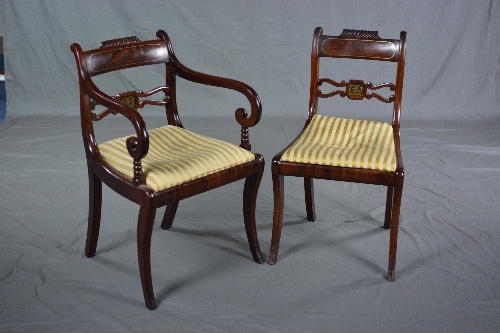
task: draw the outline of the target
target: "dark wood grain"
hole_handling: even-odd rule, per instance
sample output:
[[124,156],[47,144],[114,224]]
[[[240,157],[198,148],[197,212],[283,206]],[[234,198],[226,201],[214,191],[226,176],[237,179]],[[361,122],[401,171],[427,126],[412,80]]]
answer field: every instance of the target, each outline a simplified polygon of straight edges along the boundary
[[[78,72],[80,91],[80,108],[82,135],[88,167],[89,183],[89,213],[87,239],[85,254],[89,258],[96,254],[101,218],[102,182],[119,194],[140,206],[137,227],[137,245],[139,269],[146,307],[151,310],[156,309],[151,273],[151,235],[157,208],[167,206],[161,226],[164,230],[171,227],[181,200],[242,179],[246,179],[243,191],[243,220],[253,260],[258,263],[264,262],[258,242],[255,220],[256,199],[265,164],[263,157],[255,152],[254,160],[156,192],[146,186],[141,160],[149,153],[149,136],[145,121],[138,111],[145,105],[159,106],[165,108],[166,119],[168,124],[183,128],[176,103],[176,76],[197,83],[234,90],[246,96],[250,107],[249,112],[243,107],[235,108],[235,120],[241,127],[241,136],[239,144],[244,149],[251,150],[249,128],[257,124],[261,118],[262,108],[260,98],[251,87],[237,80],[214,76],[195,71],[183,65],[176,57],[169,38],[165,31],[159,30],[156,40],[141,41],[135,36],[104,41],[101,48],[85,51],[76,43],[71,46],[76,62]],[[129,180],[102,159],[94,133],[93,121],[98,121],[111,114],[123,116],[128,119],[134,128],[135,134],[126,140],[127,149],[134,162],[130,166],[134,171],[134,178]],[[94,76],[128,68],[146,66],[153,64],[165,64],[165,84],[146,92],[141,90],[124,92],[114,96],[104,93],[93,81]],[[148,97],[161,91],[165,97],[161,100],[149,100]],[[106,109],[98,114],[93,112],[99,104]]]

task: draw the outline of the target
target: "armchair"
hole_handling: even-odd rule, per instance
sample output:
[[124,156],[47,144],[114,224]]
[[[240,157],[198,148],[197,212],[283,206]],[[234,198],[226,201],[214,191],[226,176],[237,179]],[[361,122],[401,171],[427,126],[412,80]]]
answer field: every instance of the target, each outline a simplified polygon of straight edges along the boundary
[[[263,263],[255,223],[255,207],[257,194],[264,168],[264,158],[259,154],[251,152],[248,128],[257,124],[261,117],[261,102],[256,92],[246,84],[235,80],[199,73],[185,66],[177,59],[167,33],[159,29],[156,40],[140,41],[136,36],[105,41],[100,48],[84,51],[77,43],[70,45],[75,57],[80,87],[80,108],[82,135],[87,160],[89,185],[89,205],[88,228],[85,255],[90,258],[96,254],[100,226],[103,182],[117,193],[140,206],[137,227],[137,242],[139,270],[146,307],[152,311],[156,308],[151,275],[150,251],[152,230],[157,208],[166,206],[161,226],[164,230],[170,228],[181,200],[245,178],[243,193],[243,209],[244,223],[253,260],[258,263]],[[249,113],[242,107],[235,111],[236,122],[241,126],[241,142],[237,145],[210,138],[187,130],[183,126],[179,116],[176,99],[176,77],[197,83],[234,90],[244,95],[248,100],[250,107]],[[145,92],[141,90],[129,91],[112,96],[102,91],[94,81],[94,77],[129,68],[159,65],[164,65],[165,83]],[[130,122],[135,131],[129,136],[115,139],[98,144],[95,137],[93,123],[111,114],[124,116]],[[167,126],[149,129],[139,111],[146,105],[165,107]],[[159,100],[148,99],[158,93],[164,97]],[[97,112],[98,107],[104,111]]]

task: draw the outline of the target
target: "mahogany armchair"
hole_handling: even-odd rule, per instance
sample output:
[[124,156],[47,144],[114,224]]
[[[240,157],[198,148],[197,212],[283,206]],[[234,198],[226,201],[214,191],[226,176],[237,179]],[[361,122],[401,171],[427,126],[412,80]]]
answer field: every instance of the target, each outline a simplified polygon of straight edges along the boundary
[[[166,206],[161,228],[170,229],[180,200],[196,195],[241,179],[245,179],[243,194],[243,213],[246,232],[253,260],[260,264],[263,260],[258,242],[255,221],[255,209],[257,193],[264,169],[264,160],[261,155],[251,152],[248,129],[258,123],[261,117],[261,101],[255,91],[244,83],[230,79],[208,75],[191,70],[177,60],[168,35],[160,29],[157,33],[158,40],[141,41],[135,36],[102,42],[101,48],[85,51],[76,43],[70,46],[76,60],[80,88],[81,126],[88,167],[89,189],[89,214],[85,256],[91,257],[95,256],[100,227],[102,194],[102,182],[121,195],[140,206],[137,227],[137,242],[139,269],[145,303],[148,309],[152,310],[156,308],[151,275],[150,252],[152,231],[157,207]],[[250,104],[250,115],[243,107],[236,110],[235,117],[241,128],[241,141],[240,146],[203,136],[184,129],[179,116],[176,101],[176,76],[197,83],[231,89],[243,94]],[[102,91],[92,79],[96,76],[129,68],[152,65],[160,66],[165,72],[165,82],[148,91],[134,90],[111,96]],[[111,114],[119,114],[127,118],[135,130],[130,136],[116,139],[98,144],[95,137],[93,123]],[[138,111],[146,105],[165,107],[167,126],[153,129],[147,128],[144,119]],[[157,93],[164,97],[159,100],[146,99]]]
[[[274,200],[273,228],[269,259],[269,264],[275,264],[277,258],[282,226],[284,201],[284,176],[304,177],[304,183],[307,220],[315,221],[313,178],[371,184],[387,186],[386,208],[384,228],[390,229],[390,240],[388,274],[388,281],[394,281],[399,218],[404,176],[404,170],[400,147],[400,117],[405,61],[405,48],[406,32],[400,32],[400,40],[379,38],[377,31],[352,30],[345,29],[340,36],[323,35],[323,28],[316,28],[312,44],[310,98],[308,115],[302,131],[297,138],[272,159],[272,172]],[[320,58],[345,58],[359,61],[363,60],[395,62],[395,82],[376,85],[359,80],[353,80],[337,82],[329,78],[319,78]],[[318,114],[318,99],[334,96],[346,97],[350,100],[376,99],[392,105],[392,124],[384,122],[338,118]],[[384,88],[395,93],[387,98],[373,91]],[[325,94],[320,88],[325,84],[330,84],[333,91]]]

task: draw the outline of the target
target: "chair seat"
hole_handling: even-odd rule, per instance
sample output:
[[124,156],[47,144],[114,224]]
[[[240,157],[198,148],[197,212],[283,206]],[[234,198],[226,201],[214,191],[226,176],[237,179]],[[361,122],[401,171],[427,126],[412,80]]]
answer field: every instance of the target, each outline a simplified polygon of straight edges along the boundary
[[315,115],[308,126],[299,137],[281,156],[282,161],[321,165],[368,169],[394,172],[396,168],[396,157],[392,125],[388,123],[382,122],[349,119]]
[[[149,135],[149,148],[147,156],[142,159],[143,172],[146,179],[146,185],[155,191],[159,191],[244,163],[255,160],[254,154],[233,144],[211,138],[174,126],[170,125],[148,131]],[[103,159],[118,171],[129,178],[133,179],[133,159],[129,154],[125,143],[127,136],[102,143],[98,147]]]

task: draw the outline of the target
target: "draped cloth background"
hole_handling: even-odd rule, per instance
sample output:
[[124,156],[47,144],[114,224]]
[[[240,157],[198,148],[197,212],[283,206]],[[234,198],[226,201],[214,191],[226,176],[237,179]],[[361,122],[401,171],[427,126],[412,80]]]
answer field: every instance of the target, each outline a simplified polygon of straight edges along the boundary
[[[1,1],[0,6],[6,70],[7,116],[0,129],[0,331],[11,332],[197,332],[380,332],[389,330],[403,332],[498,332],[500,328],[500,207],[500,1],[293,1],[78,1]],[[401,29],[408,32],[401,136],[406,175],[402,203],[396,283],[385,281],[389,234],[381,228],[385,206],[384,187],[316,181],[317,223],[306,222],[301,179],[285,178],[285,206],[283,236],[277,265],[253,264],[245,236],[241,206],[243,184],[239,182],[181,202],[172,230],[162,231],[157,220],[153,233],[152,252],[153,281],[159,308],[153,313],[144,308],[136,258],[135,225],[139,208],[105,188],[100,241],[95,259],[84,259],[88,195],[84,153],[80,138],[77,76],[70,44],[77,41],[85,49],[98,47],[103,40],[134,35],[143,40],[153,39],[158,28],[168,32],[179,60],[195,70],[245,81],[259,93],[263,103],[263,120],[249,132],[253,150],[264,155],[268,163],[257,201],[257,222],[262,251],[267,257],[272,227],[272,185],[269,166],[272,156],[292,140],[301,129],[306,116],[309,90],[310,51],[313,29],[322,25],[326,34],[338,35],[343,28],[377,30],[382,38],[397,38]],[[184,125],[191,130],[237,144],[240,131],[233,117],[235,108],[248,107],[244,98],[231,91],[199,86],[179,80],[179,107]],[[123,73],[118,83],[120,91],[151,88],[161,81],[162,72],[154,68],[140,77],[133,70]],[[98,142],[129,134],[132,127],[117,116],[108,118],[98,125]],[[369,101],[351,104],[373,108],[371,112],[344,109],[344,101],[339,99],[341,110],[320,109],[321,114],[359,117],[372,116],[378,121],[381,102]],[[341,68],[325,67],[340,79],[365,79],[351,76],[355,68],[345,62]],[[165,123],[162,112],[145,110],[144,116],[151,125]],[[374,84],[386,79],[373,71]]]

